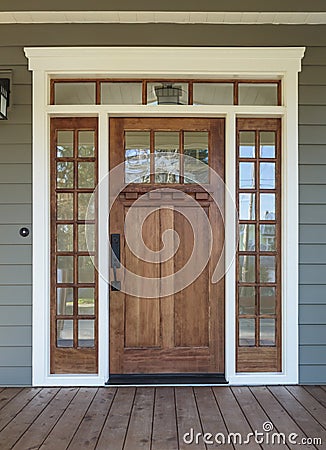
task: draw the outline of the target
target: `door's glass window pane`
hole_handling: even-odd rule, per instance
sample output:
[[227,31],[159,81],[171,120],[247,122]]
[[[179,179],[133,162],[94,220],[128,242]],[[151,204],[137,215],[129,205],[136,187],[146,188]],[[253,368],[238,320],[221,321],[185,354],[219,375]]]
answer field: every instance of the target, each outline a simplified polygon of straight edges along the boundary
[[73,283],[73,256],[58,256],[57,259],[57,283]]
[[255,319],[250,319],[240,318],[239,321],[239,345],[242,346],[255,346]]
[[263,224],[265,225],[260,225],[260,250],[263,251],[276,251],[276,226],[271,224]]
[[240,288],[239,286],[239,314],[244,314],[242,315],[251,314],[255,314],[255,303],[256,305],[255,296],[255,288],[253,287],[245,287],[241,286]]
[[78,187],[81,188],[93,188],[95,184],[95,166],[93,162],[79,162],[78,165]]
[[260,188],[263,189],[275,189],[275,163],[260,163]]
[[271,283],[275,282],[275,271],[276,273],[275,264],[275,256],[260,256],[260,281],[264,283],[266,283],[271,282]]
[[140,131],[127,131],[125,134],[125,183],[150,183],[150,132]]
[[78,134],[78,156],[81,157],[94,157],[95,151],[95,132],[93,131],[79,131]]
[[239,194],[239,219],[242,220],[255,220],[255,194],[244,193],[240,193],[242,194]]
[[260,194],[260,220],[275,220],[275,194]]
[[242,189],[246,189],[255,188],[255,164],[253,163],[241,162],[239,164],[239,188]]
[[263,158],[275,158],[275,144],[276,136],[275,132],[260,132],[260,157]]
[[78,219],[81,220],[92,220],[95,218],[95,214],[94,195],[91,193],[79,193],[78,196]]
[[177,83],[162,82],[159,81],[155,82],[151,82],[147,83],[147,105],[170,104],[181,104],[185,105],[188,104],[188,83],[183,83],[175,82]]
[[57,163],[57,188],[68,189],[73,188],[74,186],[74,163],[72,162],[63,162],[63,161]]
[[81,315],[94,315],[95,311],[94,306],[94,288],[79,288],[78,291],[78,314]]
[[60,252],[69,252],[73,251],[73,225],[63,224],[59,224],[61,225],[57,225],[57,251]]
[[118,82],[102,82],[101,85],[101,104],[133,104],[142,105],[142,83]]
[[71,193],[61,193],[57,194],[57,220],[73,220],[73,194]]
[[92,224],[80,224],[82,225],[78,225],[78,249],[79,251],[83,251],[94,252],[95,250],[95,226]]
[[255,251],[255,225],[251,224],[240,224],[239,227],[239,251]]
[[78,282],[81,283],[93,283],[94,281],[94,266],[91,257],[87,256],[79,256],[78,259]]
[[255,256],[243,255],[239,257],[239,281],[242,282],[255,282]]
[[242,105],[272,105],[270,106],[278,105],[278,84],[268,83],[263,83],[259,84],[253,83],[248,84],[244,83],[239,83],[239,104]]
[[78,347],[94,347],[95,333],[95,328],[94,324],[95,324],[94,320],[79,320],[78,323]]
[[63,131],[59,130],[57,132],[57,157],[73,157],[74,139],[74,131],[72,130],[67,131],[61,130]]
[[179,143],[179,132],[155,132],[155,183],[178,183],[179,181],[180,164]]
[[207,105],[211,104],[216,105],[232,105],[234,101],[233,88],[233,83],[193,83],[193,104],[203,105]]
[[54,88],[54,104],[61,105],[72,105],[91,104],[95,104],[95,82],[63,82],[61,83],[55,83]]
[[198,183],[207,184],[209,181],[209,172],[208,163],[209,159],[208,148],[208,132],[184,132],[184,183]]
[[57,288],[57,314],[60,315],[73,315],[73,288]]
[[275,334],[275,319],[269,319],[261,318],[260,321],[260,333],[259,342],[260,346],[274,346],[276,345]]
[[260,314],[270,314],[272,315],[276,313],[276,288],[274,287],[261,287],[260,290]]
[[73,320],[57,320],[57,347],[73,347]]
[[239,134],[239,157],[242,158],[254,158],[255,156],[255,132],[253,131],[241,131]]

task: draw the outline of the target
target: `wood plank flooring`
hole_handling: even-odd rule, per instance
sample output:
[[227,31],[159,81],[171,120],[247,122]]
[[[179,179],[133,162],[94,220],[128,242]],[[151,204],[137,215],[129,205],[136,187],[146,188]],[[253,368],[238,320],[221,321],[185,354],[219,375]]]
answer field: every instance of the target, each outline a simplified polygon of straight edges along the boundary
[[0,450],[31,450],[39,449],[54,450],[77,450],[90,449],[113,450],[176,450],[221,448],[232,449],[264,449],[278,447],[285,448],[326,449],[326,386],[284,386],[222,387],[154,387],[46,388],[0,388]]

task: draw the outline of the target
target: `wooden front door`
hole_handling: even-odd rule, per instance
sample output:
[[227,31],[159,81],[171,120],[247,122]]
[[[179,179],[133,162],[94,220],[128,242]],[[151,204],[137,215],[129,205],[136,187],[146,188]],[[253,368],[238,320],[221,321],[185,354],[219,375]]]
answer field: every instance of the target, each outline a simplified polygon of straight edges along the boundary
[[224,373],[224,276],[216,282],[212,281],[214,270],[222,254],[224,243],[223,211],[224,195],[224,119],[170,118],[111,118],[110,123],[110,227],[111,243],[115,242],[111,249],[110,290],[110,375],[143,374],[189,374]]

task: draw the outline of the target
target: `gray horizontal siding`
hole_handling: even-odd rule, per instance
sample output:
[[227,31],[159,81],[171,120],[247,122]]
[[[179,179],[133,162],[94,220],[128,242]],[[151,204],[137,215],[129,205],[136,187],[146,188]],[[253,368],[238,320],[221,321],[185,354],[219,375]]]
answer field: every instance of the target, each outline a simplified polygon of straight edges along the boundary
[[326,245],[316,244],[312,245],[304,244],[300,244],[299,251],[301,264],[326,264]]
[[311,330],[309,325],[300,325],[299,329],[300,341],[301,346],[308,345],[326,345],[326,325],[315,325],[314,328],[314,333],[312,336],[311,331]]
[[[326,276],[326,265],[316,264],[300,264],[299,270],[300,278],[299,276],[300,284],[325,284]],[[326,304],[325,307],[326,309]]]
[[0,197],[0,204],[28,204],[32,203],[32,198],[31,185],[26,183],[27,184],[6,184],[1,184]]
[[32,383],[32,370],[31,366],[25,367],[16,367],[18,366],[10,367],[0,367],[0,386],[30,386]]
[[30,264],[32,255],[32,245],[0,245],[0,266],[6,264],[14,265],[21,264],[26,265]]
[[314,244],[319,244],[317,243],[325,244],[326,242],[326,224],[324,225],[313,225],[309,224],[311,225],[300,225],[299,230],[299,243]]
[[28,305],[19,305],[15,304],[14,306],[0,306],[0,326],[31,326],[32,311],[32,307]]
[[303,305],[301,304],[299,308],[299,316],[300,324],[311,325],[326,325],[326,304],[317,304]]
[[317,184],[315,185],[301,185],[300,187],[299,196],[299,200],[301,204],[326,204],[326,185],[321,184]]
[[303,384],[325,384],[326,382],[326,367],[324,364],[323,366],[319,365],[314,365],[310,364],[312,365],[302,365],[300,366],[299,375],[300,382]]
[[[0,285],[0,306],[10,306],[12,305],[17,306],[32,306],[32,288],[31,283],[27,285]],[[31,326],[31,324],[26,324]]]
[[323,356],[326,352],[326,345],[320,345],[316,346],[312,345],[304,345],[300,347],[300,359],[301,365],[323,365],[322,360],[323,362]]
[[22,245],[27,245],[31,244],[31,232],[28,237],[24,237],[20,236],[19,231],[22,225],[27,226],[25,227],[31,228],[31,224],[27,222],[22,223],[24,224],[5,225],[1,225],[0,223],[0,245],[4,245],[8,244],[17,245],[17,244]]
[[[0,347],[4,347],[10,345],[10,347],[22,347],[26,348],[26,346],[31,346],[32,342],[32,326],[4,326],[0,328]],[[28,354],[30,351],[28,349]],[[31,362],[29,361],[27,365]]]
[[2,348],[0,344],[0,359],[3,365],[13,367],[17,366],[21,367],[25,367],[29,365],[31,360],[31,346],[27,347],[26,346],[16,347],[11,346],[11,342],[9,346],[3,347]]
[[[322,285],[306,284],[301,284],[299,287],[299,296],[301,305],[308,304],[322,304],[322,306],[325,302],[326,294],[326,284]],[[311,333],[312,336],[314,336],[314,333]]]

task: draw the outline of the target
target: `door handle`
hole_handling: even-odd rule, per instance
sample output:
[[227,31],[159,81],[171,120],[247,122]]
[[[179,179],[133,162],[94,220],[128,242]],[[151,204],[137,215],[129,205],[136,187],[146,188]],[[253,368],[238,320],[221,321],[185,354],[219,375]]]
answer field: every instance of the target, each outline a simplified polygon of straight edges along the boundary
[[113,270],[114,280],[110,281],[111,289],[113,291],[120,291],[121,289],[121,282],[117,280],[117,269],[121,267],[120,258],[120,234],[111,234],[110,236],[111,250],[111,267]]

